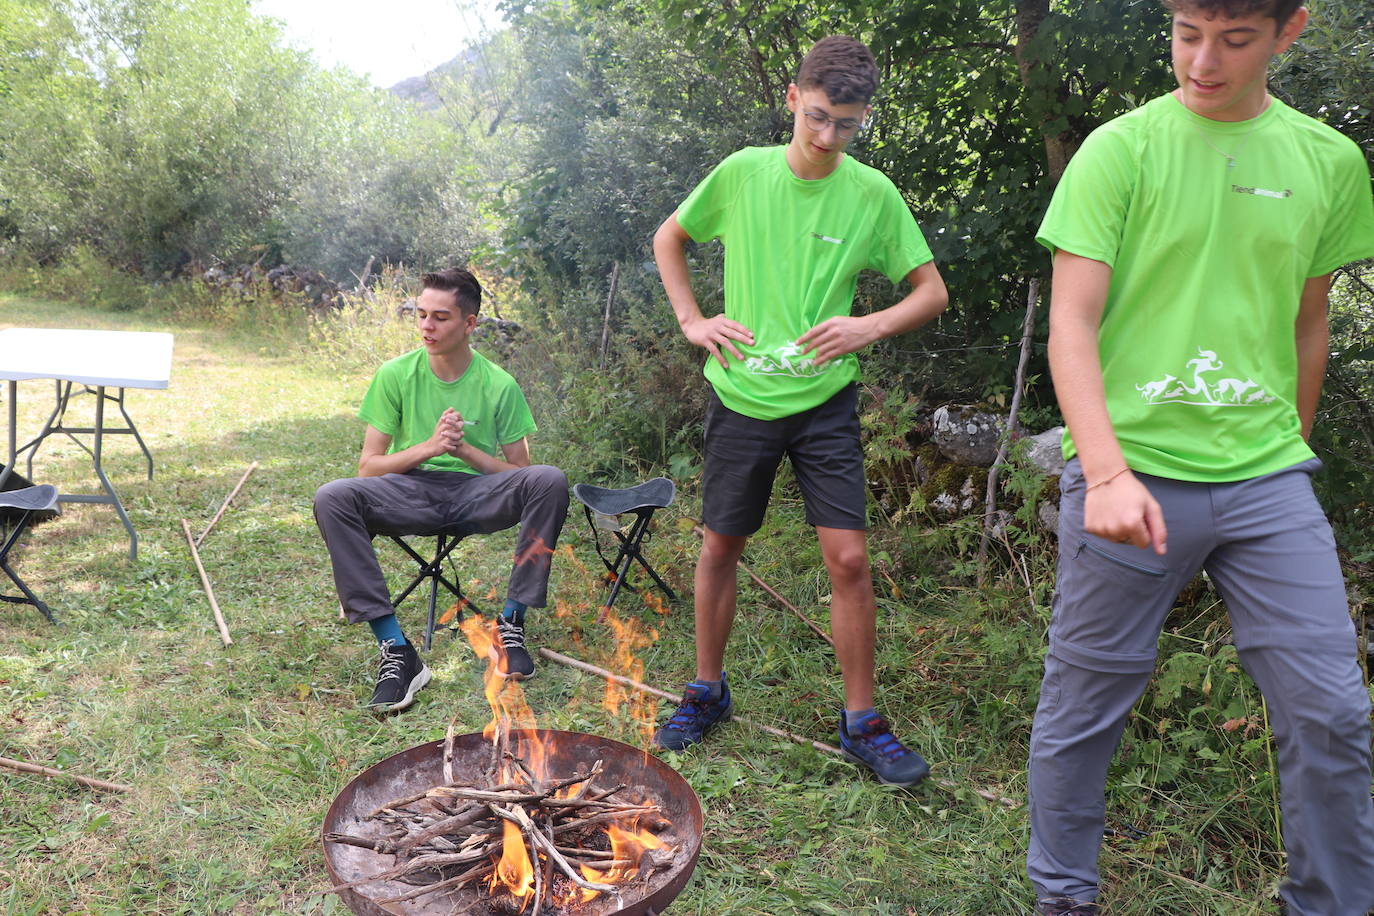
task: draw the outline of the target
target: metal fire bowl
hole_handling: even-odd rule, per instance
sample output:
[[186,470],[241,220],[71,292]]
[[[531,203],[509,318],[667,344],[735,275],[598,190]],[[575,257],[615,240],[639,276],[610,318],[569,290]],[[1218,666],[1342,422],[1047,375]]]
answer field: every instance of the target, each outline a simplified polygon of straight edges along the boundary
[[[673,825],[658,835],[677,850],[672,867],[656,871],[647,882],[631,881],[620,898],[605,895],[577,908],[577,916],[657,916],[685,887],[696,865],[704,826],[702,808],[692,789],[679,773],[652,755],[620,742],[582,733],[541,729],[512,733],[512,751],[519,754],[531,734],[549,744],[547,772],[558,778],[588,771],[598,759],[603,763],[598,785],[627,784],[624,796],[634,801],[641,795],[659,806]],[[346,785],[326,813],[321,835],[327,872],[336,886],[390,869],[393,857],[348,845],[323,842],[324,835],[337,832],[362,836],[383,836],[385,824],[363,818],[390,802],[443,784],[443,740],[405,750],[370,767]],[[366,884],[339,892],[342,899],[358,916],[444,916],[463,912],[492,913],[484,887],[441,892],[386,906],[375,901],[414,891],[417,887],[393,880]],[[454,771],[456,781],[476,780],[490,763],[491,745],[479,732],[457,736],[454,743]]]

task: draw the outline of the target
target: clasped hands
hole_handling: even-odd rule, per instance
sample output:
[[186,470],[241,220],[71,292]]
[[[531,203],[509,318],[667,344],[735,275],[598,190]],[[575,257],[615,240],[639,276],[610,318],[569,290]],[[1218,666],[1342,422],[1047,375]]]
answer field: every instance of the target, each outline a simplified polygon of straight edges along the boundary
[[435,429],[430,442],[435,451],[435,455],[446,454],[461,458],[460,450],[466,446],[464,439],[464,421],[460,413],[450,406],[445,410],[436,423]]

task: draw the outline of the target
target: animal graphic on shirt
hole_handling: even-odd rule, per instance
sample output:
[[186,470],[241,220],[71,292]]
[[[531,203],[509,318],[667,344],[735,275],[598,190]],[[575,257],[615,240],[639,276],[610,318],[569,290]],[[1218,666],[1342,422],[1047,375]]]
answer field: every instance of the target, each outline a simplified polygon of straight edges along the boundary
[[1196,357],[1187,361],[1181,377],[1168,372],[1162,377],[1134,385],[1143,400],[1151,404],[1173,403],[1206,406],[1256,406],[1270,403],[1277,399],[1252,378],[1224,377],[1214,379],[1208,378],[1226,368],[1217,351],[1198,347]]
[[828,369],[828,365],[816,366],[813,355],[806,354],[801,346],[795,342],[789,342],[778,347],[770,354],[746,358],[744,365],[746,370],[754,374],[767,375],[786,375],[794,377],[813,377],[821,374]]

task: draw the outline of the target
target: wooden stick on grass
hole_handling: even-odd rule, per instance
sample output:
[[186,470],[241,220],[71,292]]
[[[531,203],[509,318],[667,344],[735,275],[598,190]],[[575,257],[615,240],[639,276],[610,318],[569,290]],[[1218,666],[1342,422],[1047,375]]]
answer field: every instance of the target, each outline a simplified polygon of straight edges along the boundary
[[233,642],[226,623],[216,600],[210,581],[201,561],[196,544],[187,521],[182,518],[181,523],[193,558],[210,603],[223,645],[228,648]]
[[8,758],[0,757],[0,767],[22,772],[40,775],[47,777],[71,780],[88,787],[105,791],[128,792],[133,791],[133,787],[126,785],[77,775],[48,767]]
[[[554,662],[592,674],[614,682],[676,703],[681,700],[681,694],[670,693],[551,650],[542,647],[537,650],[540,655]],[[819,751],[843,757],[845,753],[838,747],[814,740],[735,714],[732,718],[773,735],[804,745],[808,745]],[[983,799],[1008,807],[1020,807],[1022,803],[1014,799],[1001,796],[987,790],[968,787],[973,792]],[[964,788],[963,784],[950,780],[931,777],[930,782],[949,790]]]
[[[834,640],[825,630],[805,616],[801,611],[771,587],[741,561],[737,561],[738,567],[746,573],[754,583],[795,615],[809,628],[827,642],[834,648]],[[699,526],[693,526],[693,531],[700,537],[704,537],[704,530]]]
[[194,545],[198,548],[204,541],[207,535],[227,509],[248,478],[258,466],[258,461],[253,461],[238,483],[226,498],[218,511],[204,530],[194,541]]

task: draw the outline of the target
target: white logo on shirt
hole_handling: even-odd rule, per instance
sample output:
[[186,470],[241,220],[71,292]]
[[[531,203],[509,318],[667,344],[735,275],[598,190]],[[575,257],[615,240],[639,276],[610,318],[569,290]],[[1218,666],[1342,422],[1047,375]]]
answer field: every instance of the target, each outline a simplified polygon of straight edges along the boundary
[[801,378],[818,376],[830,368],[830,364],[817,366],[812,355],[805,354],[802,347],[793,341],[775,349],[772,354],[746,358],[745,369],[750,373],[762,375],[784,375]]
[[811,234],[813,238],[829,243],[837,245],[842,245],[846,241],[843,239],[831,237],[813,232]]
[[1284,199],[1293,196],[1293,192],[1290,188],[1280,191],[1271,190],[1255,187],[1244,186],[1233,184],[1230,189],[1235,193],[1246,194],[1277,199]]
[[1168,373],[1161,378],[1135,385],[1143,400],[1150,404],[1173,403],[1213,406],[1257,406],[1271,403],[1276,399],[1251,378],[1224,377],[1212,379],[1203,377],[1223,370],[1224,364],[1214,351],[1198,348],[1198,357],[1186,362],[1185,379]]

